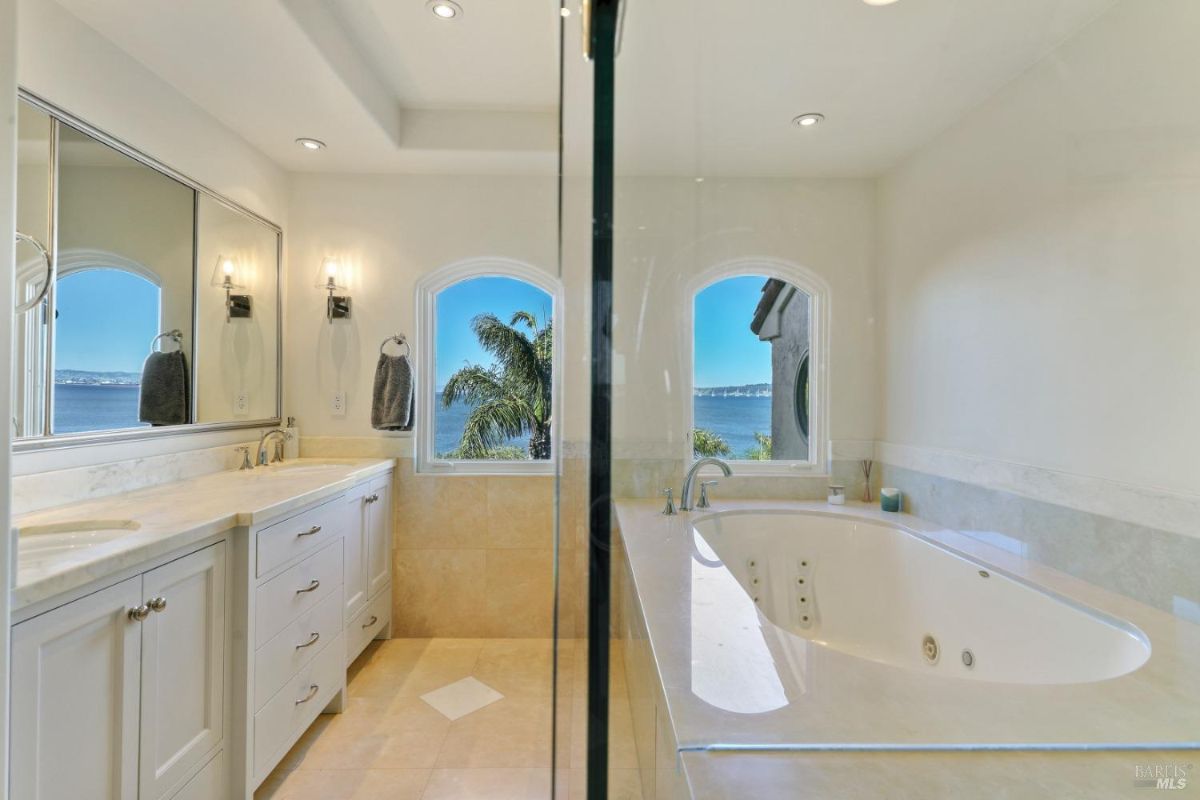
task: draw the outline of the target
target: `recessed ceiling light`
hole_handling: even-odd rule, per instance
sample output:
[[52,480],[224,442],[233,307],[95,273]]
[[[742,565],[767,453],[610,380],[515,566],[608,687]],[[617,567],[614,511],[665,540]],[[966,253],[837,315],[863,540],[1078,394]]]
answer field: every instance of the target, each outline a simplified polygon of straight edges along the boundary
[[705,179],[702,177],[696,177],[695,180],[696,183],[700,183],[704,182]]
[[571,10],[563,6],[560,10],[560,15],[565,18],[571,16]]
[[295,142],[304,148],[311,151],[317,151],[325,148],[326,144],[322,141],[317,139],[306,137],[300,137],[295,140]]
[[460,5],[452,0],[430,0],[426,7],[437,17],[442,20],[448,21],[456,19],[464,12]]
[[819,113],[807,113],[795,117],[792,121],[794,125],[807,128],[815,126],[824,121],[825,117]]
[[898,1],[896,0],[863,0],[867,5],[876,6],[882,6],[889,5]]

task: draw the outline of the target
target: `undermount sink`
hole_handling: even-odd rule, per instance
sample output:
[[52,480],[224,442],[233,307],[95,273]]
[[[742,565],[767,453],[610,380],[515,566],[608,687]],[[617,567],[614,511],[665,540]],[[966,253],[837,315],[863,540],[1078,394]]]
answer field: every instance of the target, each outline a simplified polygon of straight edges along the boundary
[[253,473],[261,476],[280,475],[293,475],[316,474],[345,468],[345,464],[333,462],[321,462],[295,461],[281,463],[255,469]]
[[125,519],[96,519],[68,521],[26,526],[18,529],[18,558],[46,558],[108,542],[127,536],[139,530],[141,526],[137,521]]

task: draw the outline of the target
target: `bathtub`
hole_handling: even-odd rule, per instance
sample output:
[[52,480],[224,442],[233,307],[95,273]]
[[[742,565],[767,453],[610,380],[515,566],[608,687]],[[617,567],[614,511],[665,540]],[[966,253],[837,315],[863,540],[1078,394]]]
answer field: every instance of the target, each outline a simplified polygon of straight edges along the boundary
[[1019,684],[1073,684],[1107,680],[1135,671],[1151,657],[1151,641],[1134,625],[1017,579],[953,551],[899,525],[809,512],[755,510],[720,513],[693,519],[695,558],[702,563],[722,565],[766,618],[782,630],[855,657],[944,678]]
[[776,500],[721,500],[709,511],[664,516],[661,502],[641,499],[615,502],[613,651],[619,665],[613,691],[629,701],[636,761],[646,780],[691,797],[687,764],[731,765],[730,756],[765,752],[799,766],[815,754],[835,752],[993,753],[997,751],[1091,754],[1108,768],[1158,754],[1200,750],[1200,699],[1194,690],[1200,669],[1200,626],[987,544],[984,530],[967,535],[906,514],[886,514],[868,505]]

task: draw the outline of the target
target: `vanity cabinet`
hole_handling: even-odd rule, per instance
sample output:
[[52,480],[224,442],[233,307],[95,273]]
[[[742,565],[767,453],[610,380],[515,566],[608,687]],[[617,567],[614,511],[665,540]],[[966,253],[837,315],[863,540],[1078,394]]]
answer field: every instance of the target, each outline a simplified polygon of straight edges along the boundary
[[391,497],[391,476],[384,476],[358,486],[347,495],[348,526],[346,536],[346,555],[345,568],[347,645],[346,664],[351,663],[373,639],[381,635],[386,636],[390,628],[392,510]]
[[[198,772],[207,773],[225,732],[226,618],[225,542],[219,542],[20,623],[12,628],[12,716],[11,795],[26,800],[160,800],[192,786],[184,783]],[[220,798],[222,794],[192,794],[188,796]]]

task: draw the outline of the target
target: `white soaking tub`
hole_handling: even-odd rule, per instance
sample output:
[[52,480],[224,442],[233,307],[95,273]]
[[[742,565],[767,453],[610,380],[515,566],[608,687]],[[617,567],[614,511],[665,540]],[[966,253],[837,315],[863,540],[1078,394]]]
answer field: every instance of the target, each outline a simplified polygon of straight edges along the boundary
[[1139,669],[1151,655],[1151,641],[1134,625],[1013,578],[887,522],[791,511],[736,511],[695,519],[697,558],[702,562],[720,561],[769,621],[783,630],[855,657],[950,678],[1020,684],[1075,684],[1111,679]]
[[[1200,705],[1195,678],[1200,672],[1200,626],[1024,558],[1018,532],[1008,536],[1005,551],[983,540],[1000,541],[993,532],[957,532],[907,514],[884,514],[877,507],[774,500],[721,500],[709,511],[663,516],[660,500],[617,500],[615,651],[621,659],[638,747],[651,754],[665,747],[683,753],[721,751],[817,752],[832,751],[1168,751],[1200,749]],[[656,758],[643,766],[660,774]]]

